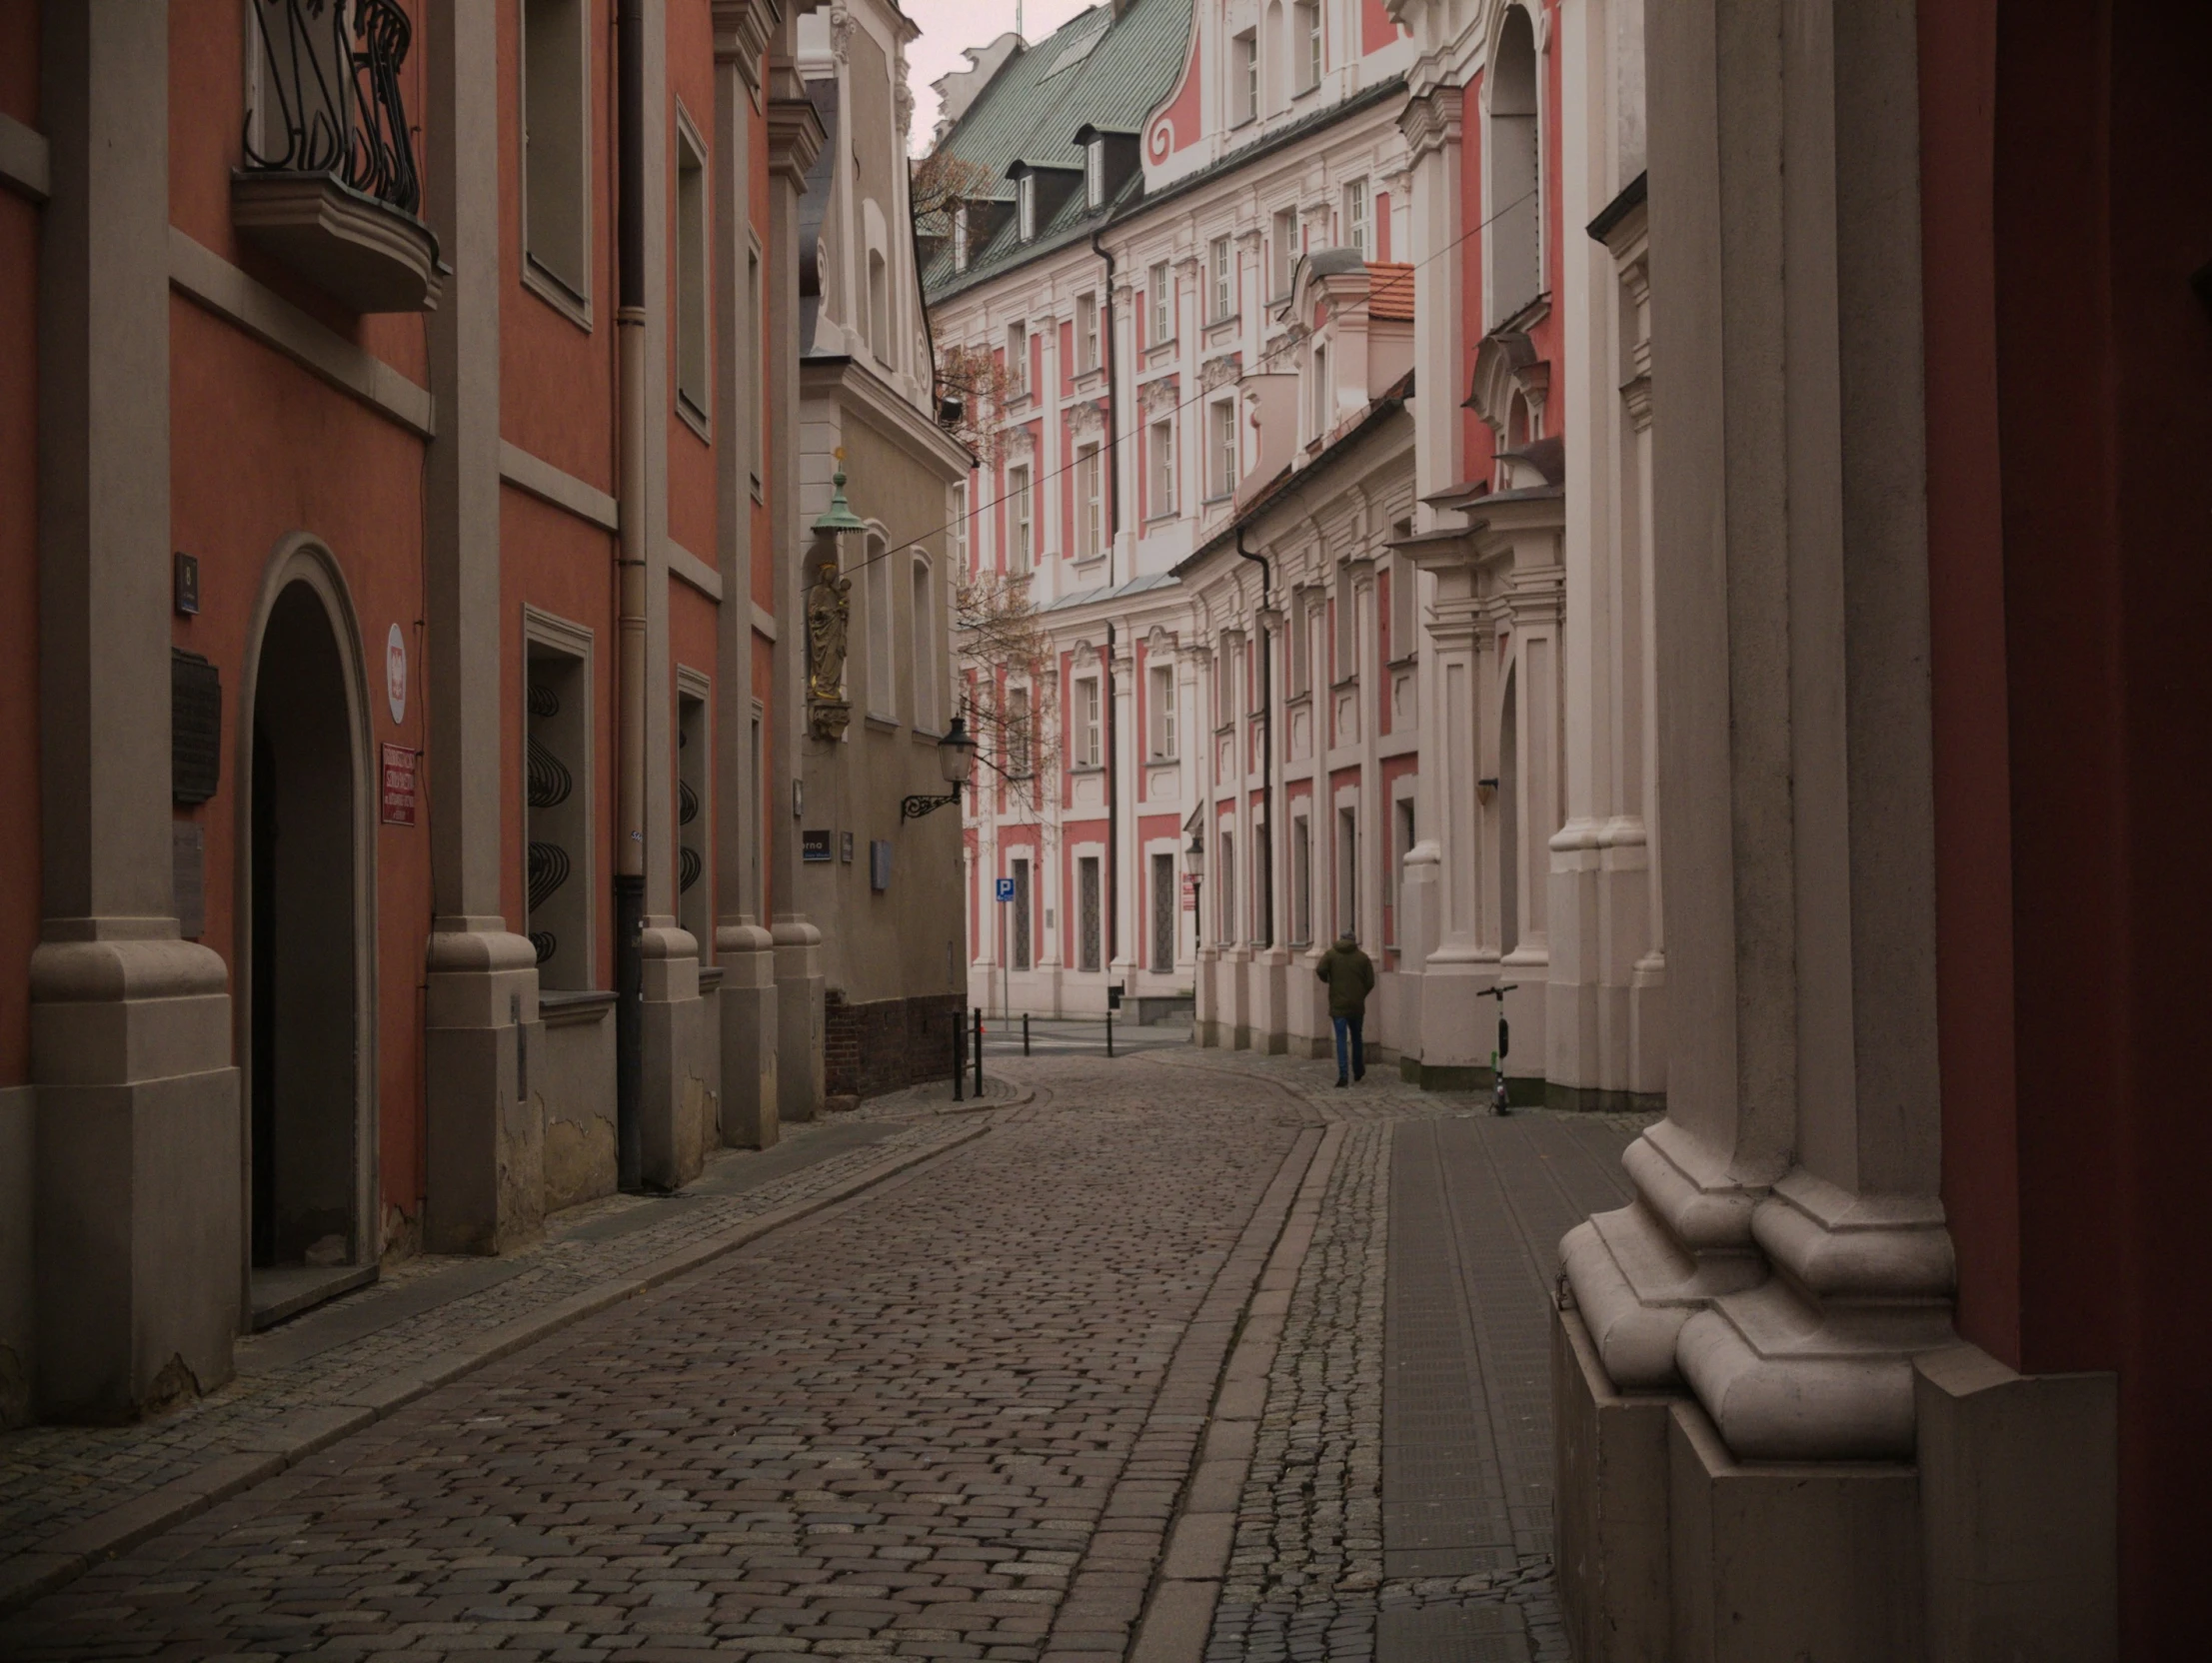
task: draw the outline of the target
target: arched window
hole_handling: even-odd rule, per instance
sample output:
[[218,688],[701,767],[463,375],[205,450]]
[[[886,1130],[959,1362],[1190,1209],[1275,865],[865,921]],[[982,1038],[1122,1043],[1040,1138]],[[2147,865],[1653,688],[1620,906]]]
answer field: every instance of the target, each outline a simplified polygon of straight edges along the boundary
[[871,249],[868,258],[868,276],[871,347],[876,360],[888,366],[892,360],[892,334],[890,288],[887,262],[880,252]]
[[1529,14],[1517,5],[1504,14],[1488,73],[1487,157],[1489,178],[1486,203],[1490,220],[1490,277],[1488,321],[1492,329],[1528,305],[1541,291],[1540,224],[1540,154],[1535,47]]

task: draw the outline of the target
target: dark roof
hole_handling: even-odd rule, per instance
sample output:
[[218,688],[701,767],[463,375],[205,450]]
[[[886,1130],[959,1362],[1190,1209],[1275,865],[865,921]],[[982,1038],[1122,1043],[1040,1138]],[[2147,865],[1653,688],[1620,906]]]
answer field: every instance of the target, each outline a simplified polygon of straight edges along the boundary
[[[1045,40],[1016,52],[945,136],[937,150],[972,163],[998,182],[1018,163],[1033,169],[1081,170],[1086,160],[1077,134],[1088,128],[1106,134],[1135,134],[1149,113],[1172,91],[1187,52],[1193,0],[1132,0],[1116,19],[1109,4],[1094,5]],[[1073,190],[1031,240],[1025,243],[1011,214],[983,246],[971,249],[966,272],[955,273],[950,238],[941,243],[924,273],[925,288],[934,301],[1083,236],[1142,192],[1139,169],[1097,210],[1090,209],[1082,190]]]

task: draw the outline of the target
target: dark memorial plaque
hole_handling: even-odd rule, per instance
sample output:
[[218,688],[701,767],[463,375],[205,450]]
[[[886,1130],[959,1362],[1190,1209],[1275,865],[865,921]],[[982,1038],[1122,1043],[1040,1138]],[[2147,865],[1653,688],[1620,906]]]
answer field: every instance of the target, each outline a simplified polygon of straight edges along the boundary
[[219,671],[207,658],[172,648],[172,762],[173,802],[188,806],[203,804],[213,798],[219,785],[222,707]]

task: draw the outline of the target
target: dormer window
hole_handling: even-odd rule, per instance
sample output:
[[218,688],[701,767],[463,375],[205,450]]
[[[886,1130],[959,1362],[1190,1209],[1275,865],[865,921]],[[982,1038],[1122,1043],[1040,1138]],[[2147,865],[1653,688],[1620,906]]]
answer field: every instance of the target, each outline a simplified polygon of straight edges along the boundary
[[1087,210],[1095,212],[1104,205],[1106,194],[1106,171],[1105,138],[1093,137],[1085,147],[1085,185]]
[[954,268],[957,273],[965,273],[969,264],[969,226],[967,205],[958,203],[952,211],[952,239]]
[[1330,404],[1328,351],[1325,345],[1317,345],[1313,351],[1311,361],[1312,389],[1312,428],[1315,439],[1323,437],[1328,429],[1331,411]]
[[1323,27],[1320,0],[1305,0],[1294,8],[1296,27],[1295,36],[1300,55],[1300,71],[1297,81],[1297,90],[1301,93],[1313,90],[1320,81],[1323,65]]
[[1232,114],[1232,124],[1239,125],[1257,118],[1259,110],[1259,55],[1254,31],[1247,30],[1232,38],[1230,71]]
[[1025,242],[1034,240],[1037,234],[1037,182],[1034,173],[1025,173],[1018,182],[1018,237]]

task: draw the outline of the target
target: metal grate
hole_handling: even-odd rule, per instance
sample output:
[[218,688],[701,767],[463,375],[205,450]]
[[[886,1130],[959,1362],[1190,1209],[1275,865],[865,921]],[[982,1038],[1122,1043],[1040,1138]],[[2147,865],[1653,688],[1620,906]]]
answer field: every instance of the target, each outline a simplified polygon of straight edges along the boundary
[[1101,866],[1097,857],[1087,857],[1079,861],[1081,920],[1081,969],[1097,972],[1103,965],[1102,940]]

